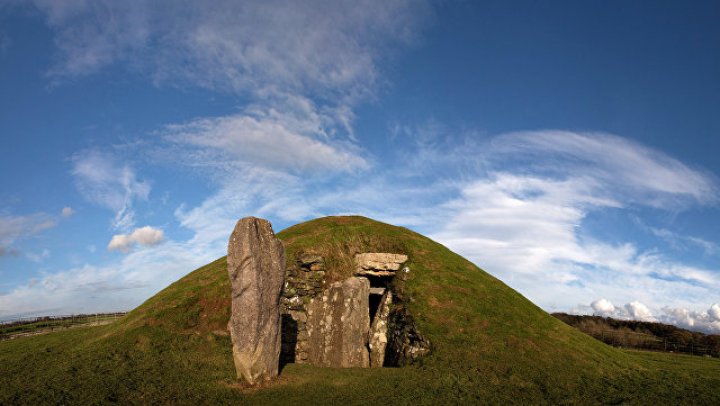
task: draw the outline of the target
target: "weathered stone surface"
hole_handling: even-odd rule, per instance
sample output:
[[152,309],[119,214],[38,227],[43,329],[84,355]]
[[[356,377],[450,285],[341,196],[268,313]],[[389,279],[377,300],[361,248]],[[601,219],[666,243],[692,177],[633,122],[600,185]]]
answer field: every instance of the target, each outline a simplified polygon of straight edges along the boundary
[[233,344],[233,356],[238,377],[252,384],[278,376],[279,358],[281,349],[280,312],[279,303],[285,275],[285,257],[283,245],[274,235],[271,224],[266,220],[248,217],[238,221],[229,241],[227,263],[232,289],[231,318],[228,326]]
[[352,277],[340,282],[335,282],[319,296],[312,300],[307,307],[307,331],[308,335],[307,362],[318,366],[341,367],[369,367],[369,355],[367,347],[367,342],[370,322],[369,317],[369,281],[365,278]]
[[298,254],[297,258],[299,263],[304,266],[319,263],[323,263],[324,261],[323,257],[318,254],[312,253],[305,252]]
[[[321,255],[310,252],[301,252],[296,254],[294,261],[290,261],[286,269],[285,284],[281,301],[281,312],[283,316],[283,342],[281,356],[281,367],[288,363],[307,363],[307,317],[306,308],[308,303],[314,298],[322,294],[325,283],[325,274],[324,259]],[[295,337],[291,340],[287,337]]]
[[430,341],[419,332],[415,323],[412,317],[404,306],[399,306],[395,305],[391,310],[388,320],[388,343],[385,356],[386,366],[401,366],[412,362],[430,353],[432,348]]
[[392,302],[392,294],[388,289],[383,295],[369,331],[370,366],[374,368],[382,367],[385,359],[385,352],[388,340],[388,319],[390,311],[390,306]]
[[409,258],[405,255],[401,254],[383,253],[361,253],[355,255],[356,269],[355,275],[389,276],[393,276]]

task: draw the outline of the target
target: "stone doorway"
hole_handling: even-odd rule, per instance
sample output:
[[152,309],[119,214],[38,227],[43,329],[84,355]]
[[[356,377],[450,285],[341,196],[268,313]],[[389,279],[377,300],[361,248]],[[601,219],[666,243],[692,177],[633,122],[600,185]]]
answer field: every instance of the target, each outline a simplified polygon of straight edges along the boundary
[[[346,280],[332,283],[326,286],[324,262],[322,257],[314,254],[298,254],[297,262],[286,270],[286,282],[281,302],[283,311],[281,366],[289,362],[306,363],[322,366],[341,367],[376,367],[401,365],[398,361],[404,357],[402,343],[406,342],[405,337],[408,323],[402,322],[402,332],[392,331],[394,320],[398,319],[398,314],[391,314],[395,298],[393,281],[397,272],[408,272],[404,265],[409,258],[403,254],[379,253],[362,253],[356,255],[354,275]],[[385,354],[388,349],[402,352],[398,354]]]

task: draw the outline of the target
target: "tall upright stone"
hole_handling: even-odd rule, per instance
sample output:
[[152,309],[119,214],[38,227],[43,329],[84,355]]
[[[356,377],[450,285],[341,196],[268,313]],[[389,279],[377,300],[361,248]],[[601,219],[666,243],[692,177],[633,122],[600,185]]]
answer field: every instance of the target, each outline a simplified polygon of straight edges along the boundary
[[371,325],[368,338],[370,354],[370,366],[374,368],[378,368],[383,366],[388,339],[388,320],[390,312],[390,307],[392,303],[392,294],[390,290],[386,289],[381,299],[374,318]]
[[319,366],[340,367],[369,367],[368,334],[370,325],[369,312],[369,281],[365,278],[352,277],[343,281],[334,283],[319,297],[314,298],[308,305],[307,313],[308,321],[307,325],[308,339],[308,363]]
[[238,221],[229,240],[227,261],[232,290],[231,315],[229,326],[233,347],[233,356],[238,378],[242,378],[250,384],[254,384],[261,380],[268,380],[278,375],[279,359],[281,348],[280,311],[279,304],[285,276],[285,255],[283,245],[275,236],[269,221],[252,217],[246,217]]

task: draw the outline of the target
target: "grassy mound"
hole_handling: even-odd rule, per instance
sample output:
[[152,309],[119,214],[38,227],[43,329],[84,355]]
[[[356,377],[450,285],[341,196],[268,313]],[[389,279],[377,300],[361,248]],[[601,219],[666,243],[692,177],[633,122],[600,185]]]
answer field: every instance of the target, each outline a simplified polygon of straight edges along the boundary
[[556,320],[495,278],[443,246],[409,230],[360,217],[327,217],[293,226],[278,234],[285,244],[288,261],[301,251],[313,251],[325,254],[330,278],[342,279],[352,270],[352,254],[365,251],[403,252],[410,256],[410,276],[402,288],[410,299],[407,304],[421,332],[433,343],[433,353],[415,364],[401,368],[365,369],[330,369],[291,364],[284,369],[278,381],[262,389],[245,389],[235,383],[230,341],[225,327],[230,315],[229,284],[224,257],[185,276],[112,325],[82,329],[0,343],[0,404],[37,403],[91,403],[120,401],[127,403],[232,403],[339,402],[355,404],[386,400],[401,404],[437,404],[438,400],[454,402],[573,403],[667,402],[720,403],[720,361],[675,355],[626,352],[609,347]]

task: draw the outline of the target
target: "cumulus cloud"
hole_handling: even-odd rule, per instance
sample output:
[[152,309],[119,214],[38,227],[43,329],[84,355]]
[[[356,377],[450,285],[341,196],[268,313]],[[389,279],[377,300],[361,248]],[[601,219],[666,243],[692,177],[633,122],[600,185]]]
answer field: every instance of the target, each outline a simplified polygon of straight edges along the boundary
[[625,305],[625,309],[630,317],[633,319],[643,321],[656,321],[655,317],[653,317],[652,313],[647,306],[642,303],[638,301],[633,301]]
[[684,308],[676,308],[667,306],[662,309],[663,313],[659,318],[660,322],[676,325],[683,328],[712,334],[716,334],[720,333],[720,305],[714,303],[707,311],[695,311]]
[[612,315],[615,311],[615,306],[611,302],[603,298],[592,302],[591,305],[592,309],[594,310],[596,315],[607,316]]
[[[656,322],[673,325],[686,329],[694,331],[698,331],[709,334],[716,334],[720,333],[720,305],[714,304],[706,311],[691,310],[683,307],[675,307],[665,306],[654,311],[644,304],[638,301],[634,301],[626,304],[622,307],[615,307],[610,302],[605,299],[600,299],[591,303],[590,307],[593,309],[595,315],[626,320],[633,320],[649,322]],[[584,313],[581,309],[577,308],[575,312]]]
[[94,203],[114,211],[115,215],[112,224],[115,229],[126,230],[132,227],[135,222],[135,212],[132,207],[135,200],[147,200],[151,188],[148,182],[139,180],[134,170],[130,165],[120,163],[113,155],[95,150],[86,150],[74,155],[72,159],[73,167],[71,172],[75,179],[77,188],[85,198]]
[[720,304],[716,303],[712,305],[708,311],[709,316],[710,316],[712,321],[720,321]]
[[65,207],[61,210],[61,214],[64,218],[68,218],[74,214],[74,210],[70,207]]
[[159,244],[164,239],[164,231],[148,226],[145,227],[137,228],[130,234],[118,234],[113,236],[108,246],[108,250],[116,250],[125,253],[129,252],[132,247],[136,244],[144,246],[153,246]]

